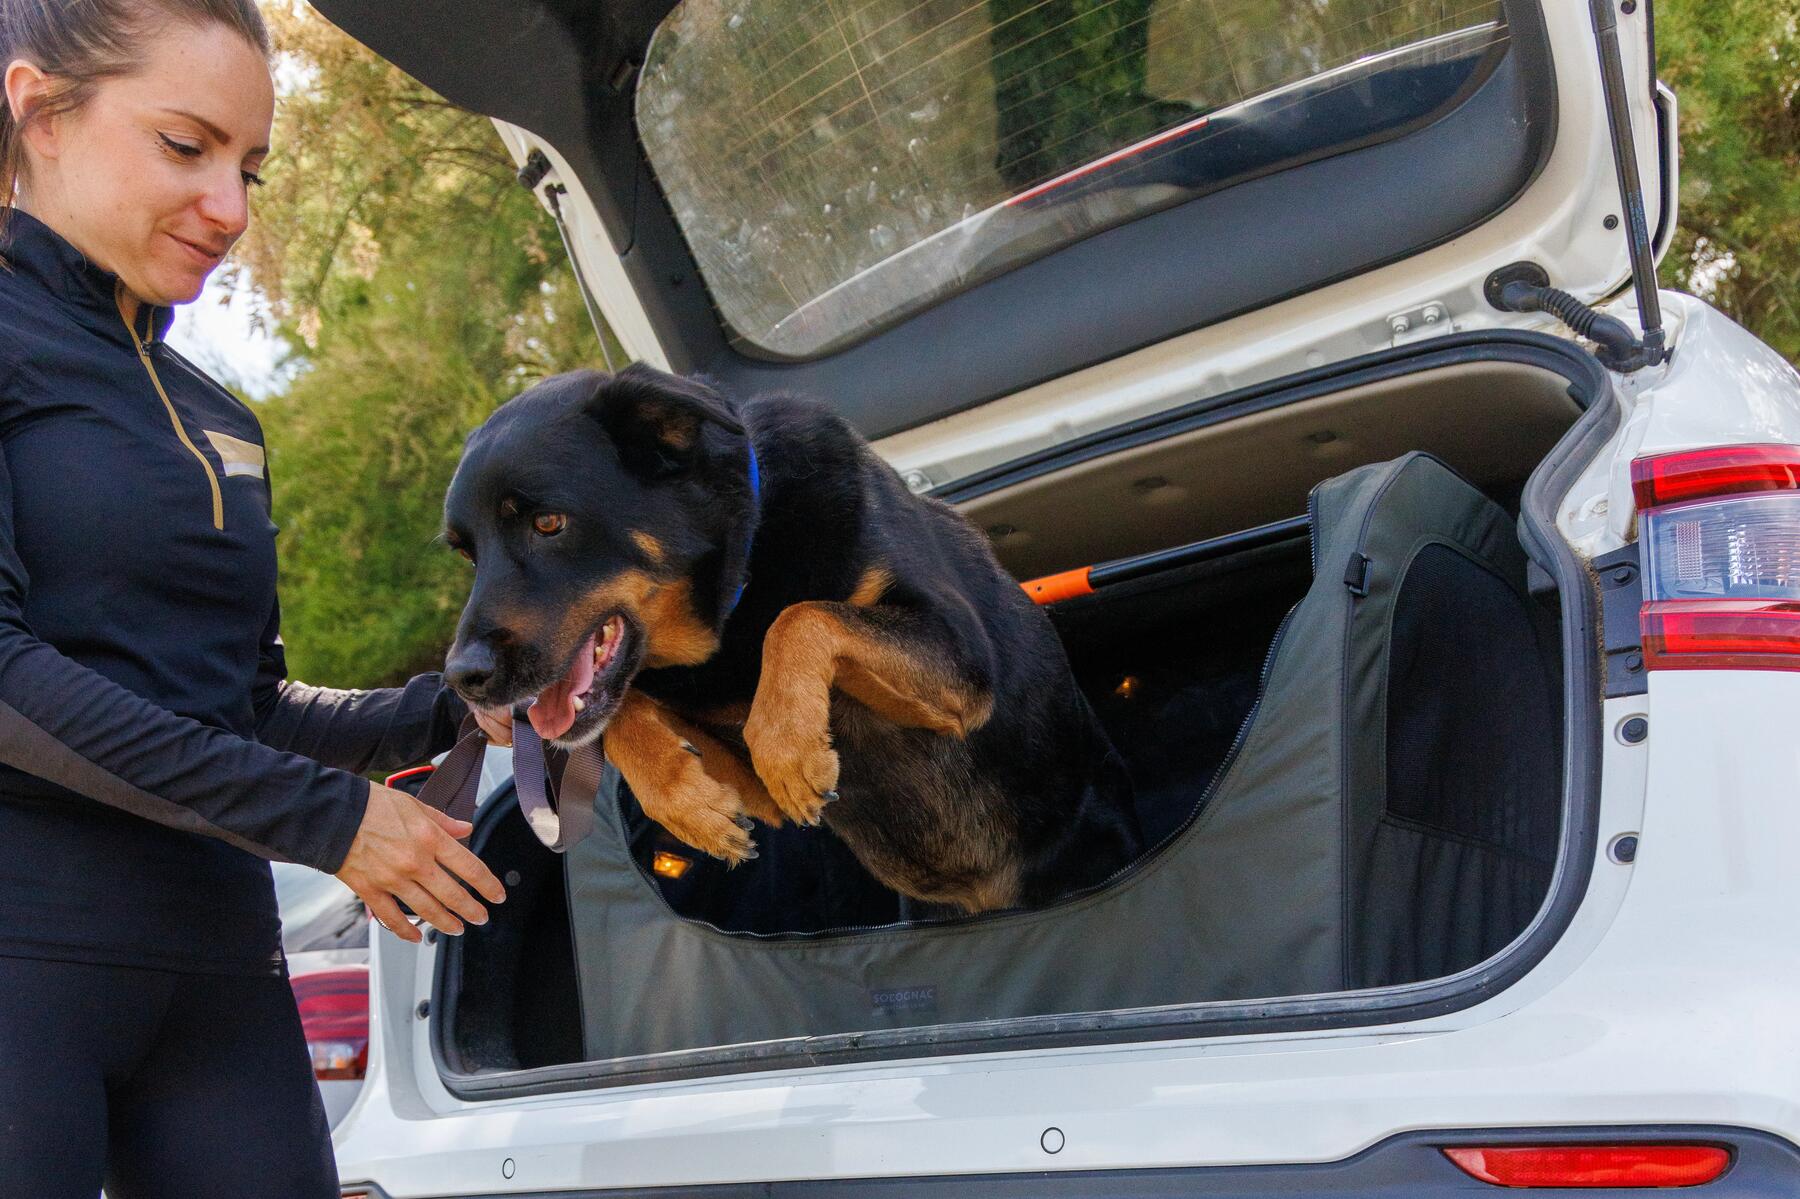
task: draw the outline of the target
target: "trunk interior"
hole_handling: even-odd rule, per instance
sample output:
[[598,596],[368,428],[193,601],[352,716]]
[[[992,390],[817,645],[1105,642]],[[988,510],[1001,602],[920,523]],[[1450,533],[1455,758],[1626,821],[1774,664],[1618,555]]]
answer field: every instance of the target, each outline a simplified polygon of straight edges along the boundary
[[[1478,579],[1430,578],[1394,622],[1395,653],[1385,727],[1345,732],[1386,738],[1389,788],[1369,872],[1344,901],[1383,946],[1356,959],[1350,985],[1372,987],[1445,976],[1492,957],[1523,931],[1546,897],[1561,834],[1563,725],[1557,594],[1545,584],[1503,611]],[[1124,431],[1049,473],[1003,471],[963,489],[958,505],[988,531],[1003,562],[1020,579],[1216,539],[1306,514],[1308,492],[1325,478],[1417,449],[1434,453],[1516,518],[1525,479],[1582,413],[1568,378],[1545,367],[1490,361],[1454,364],[1304,395],[1281,389]],[[1315,578],[1307,529],[1296,526],[1258,538],[1247,549],[1230,542],[1049,608],[1079,682],[1131,769],[1146,845],[1165,846],[1198,817],[1253,712],[1278,630]],[[586,1061],[564,860],[541,847],[509,801],[488,807],[476,837],[484,859],[507,881],[510,897],[491,922],[458,938],[440,968],[443,1066],[469,1076]],[[656,889],[675,914],[728,933],[789,937],[932,919],[878,885],[826,829],[757,829],[761,858],[730,872],[649,823],[623,788],[619,800],[643,887]],[[1473,848],[1486,856],[1446,889],[1430,876]]]

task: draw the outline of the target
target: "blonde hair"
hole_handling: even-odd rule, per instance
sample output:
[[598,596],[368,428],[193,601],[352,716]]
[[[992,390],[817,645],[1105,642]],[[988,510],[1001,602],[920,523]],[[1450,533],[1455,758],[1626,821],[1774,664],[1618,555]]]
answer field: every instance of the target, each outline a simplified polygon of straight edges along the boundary
[[16,117],[4,97],[0,97],[0,232],[4,229],[25,164],[23,124],[75,111],[86,104],[102,81],[131,74],[142,66],[144,48],[164,24],[177,21],[199,27],[218,23],[239,34],[267,59],[271,51],[269,34],[254,0],[0,0],[0,71],[17,58],[30,61],[55,82],[43,101],[29,112]]

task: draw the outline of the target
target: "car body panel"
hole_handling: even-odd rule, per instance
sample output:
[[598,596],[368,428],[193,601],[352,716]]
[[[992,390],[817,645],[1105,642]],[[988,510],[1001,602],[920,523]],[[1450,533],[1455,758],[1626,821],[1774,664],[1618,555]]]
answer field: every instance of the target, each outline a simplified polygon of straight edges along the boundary
[[[1800,442],[1800,371],[1719,311],[1696,297],[1663,291],[1662,306],[1677,352],[1669,363],[1619,380],[1626,415],[1608,447],[1591,462],[1558,511],[1558,527],[1579,553],[1591,558],[1619,548],[1636,536],[1630,470],[1634,458],[1710,445]],[[1623,301],[1615,310],[1630,317]]]
[[[1650,695],[1608,701],[1606,728],[1638,715],[1651,717],[1651,738],[1635,746],[1609,735],[1595,874],[1575,923],[1530,976],[1487,1003],[1429,1021],[1367,1030],[1015,1053],[791,1072],[472,1104],[453,1099],[436,1078],[424,1019],[393,1026],[383,1003],[378,1097],[339,1135],[344,1177],[374,1179],[394,1196],[450,1193],[483,1178],[486,1191],[695,1184],[740,1180],[1337,1161],[1406,1129],[1725,1123],[1800,1140],[1800,1028],[1785,1016],[1800,980],[1800,959],[1772,954],[1800,892],[1785,849],[1800,832],[1800,809],[1784,798],[1800,753],[1784,726],[1800,700],[1800,676],[1687,672],[1655,677]],[[434,951],[380,937],[376,967],[383,998],[406,999],[428,988]],[[1613,862],[1605,848],[1621,833],[1642,836],[1636,862]],[[1048,1126],[1063,1130],[1067,1146],[1052,1159],[1038,1142]],[[504,1159],[516,1163],[512,1180],[497,1177]]]

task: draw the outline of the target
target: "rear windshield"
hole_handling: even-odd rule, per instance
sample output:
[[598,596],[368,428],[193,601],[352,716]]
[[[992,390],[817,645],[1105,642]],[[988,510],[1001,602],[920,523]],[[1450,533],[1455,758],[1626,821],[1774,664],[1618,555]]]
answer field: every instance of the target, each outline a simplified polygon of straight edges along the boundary
[[778,358],[805,358],[838,349],[966,287],[1095,232],[1215,189],[1405,132],[1443,112],[1485,75],[1508,41],[1498,0],[718,0],[684,0],[663,23],[650,48],[636,98],[641,140],[724,322],[741,350]]

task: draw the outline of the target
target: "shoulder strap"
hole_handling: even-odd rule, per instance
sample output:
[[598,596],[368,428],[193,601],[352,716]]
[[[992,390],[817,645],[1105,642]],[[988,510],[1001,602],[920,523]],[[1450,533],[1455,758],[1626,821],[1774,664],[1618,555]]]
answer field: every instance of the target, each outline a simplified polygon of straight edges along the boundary
[[472,716],[465,716],[459,730],[459,738],[449,753],[427,778],[417,797],[419,801],[456,819],[472,822],[479,797],[477,793],[487,739],[476,724]]

